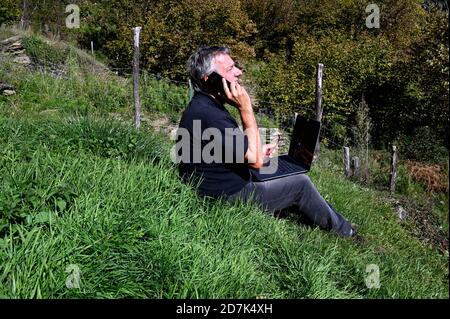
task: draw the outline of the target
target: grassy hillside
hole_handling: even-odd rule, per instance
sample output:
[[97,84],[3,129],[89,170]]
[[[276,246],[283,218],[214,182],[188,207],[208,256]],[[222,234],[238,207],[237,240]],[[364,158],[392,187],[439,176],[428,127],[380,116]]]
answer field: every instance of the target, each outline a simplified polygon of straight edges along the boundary
[[[368,240],[368,244],[360,244],[299,224],[293,219],[277,219],[246,203],[231,204],[198,198],[190,186],[181,183],[168,156],[171,143],[167,136],[154,131],[148,123],[171,110],[169,106],[164,107],[164,97],[179,96],[177,86],[165,84],[163,89],[156,89],[160,82],[148,82],[162,98],[149,100],[144,127],[138,132],[131,127],[131,84],[113,75],[97,75],[81,72],[69,72],[66,78],[57,78],[49,73],[30,71],[5,59],[0,68],[0,78],[16,86],[17,94],[9,97],[0,96],[0,253],[0,296],[8,298],[264,298],[448,298],[448,256],[419,241],[400,225],[392,207],[373,192],[344,179],[332,166],[318,164],[310,175],[320,192],[342,213],[360,226],[360,231]],[[366,285],[368,265],[377,265],[380,272],[380,287],[369,289]],[[80,271],[79,289],[69,285],[73,268]],[[159,101],[160,108],[152,107],[151,101]],[[178,111],[171,108],[173,118]],[[72,71],[80,66],[74,62]]]

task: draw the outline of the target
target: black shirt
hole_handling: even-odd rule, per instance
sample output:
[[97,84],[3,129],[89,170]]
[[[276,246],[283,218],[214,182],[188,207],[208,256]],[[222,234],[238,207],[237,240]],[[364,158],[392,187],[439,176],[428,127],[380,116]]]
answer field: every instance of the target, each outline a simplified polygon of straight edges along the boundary
[[200,195],[206,196],[219,197],[225,194],[230,195],[240,191],[250,180],[250,173],[244,159],[248,146],[247,136],[240,130],[235,120],[221,103],[206,93],[196,92],[183,114],[179,126],[177,141],[177,154],[181,159],[179,167],[180,174],[185,181],[193,181]]

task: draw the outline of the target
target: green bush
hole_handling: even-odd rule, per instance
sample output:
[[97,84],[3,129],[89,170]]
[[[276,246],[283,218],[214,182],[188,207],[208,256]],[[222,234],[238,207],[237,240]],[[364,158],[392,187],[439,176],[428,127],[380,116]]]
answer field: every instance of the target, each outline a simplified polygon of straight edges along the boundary
[[404,158],[414,159],[415,160],[426,163],[433,163],[446,165],[449,156],[448,149],[441,144],[443,144],[442,137],[437,135],[435,129],[428,126],[425,126],[416,128],[410,136],[404,135],[398,138],[398,148]]
[[[132,28],[137,25],[142,27],[140,39],[141,66],[151,72],[178,80],[186,80],[185,62],[198,46],[202,45],[221,44],[229,45],[236,55],[244,58],[254,56],[254,51],[248,41],[255,33],[254,25],[241,6],[240,1],[230,2],[220,2],[212,0],[166,1],[161,1],[151,6],[144,2],[132,2],[125,0],[119,0],[112,3],[105,3],[100,10],[98,4],[91,2],[86,3],[86,9],[94,18],[86,18],[79,36],[82,43],[86,44],[95,39],[99,46],[107,55],[114,67],[130,69],[133,53]],[[127,14],[132,6],[133,14]]]
[[49,64],[60,65],[64,64],[68,56],[70,50],[68,46],[60,44],[50,44],[46,42],[43,38],[35,35],[30,35],[32,36],[25,37],[23,43],[27,54],[36,64],[41,65],[47,63]]
[[18,20],[20,15],[20,10],[18,6],[17,1],[11,0],[2,0],[2,4],[0,8],[0,25],[5,24],[10,22],[14,22]]

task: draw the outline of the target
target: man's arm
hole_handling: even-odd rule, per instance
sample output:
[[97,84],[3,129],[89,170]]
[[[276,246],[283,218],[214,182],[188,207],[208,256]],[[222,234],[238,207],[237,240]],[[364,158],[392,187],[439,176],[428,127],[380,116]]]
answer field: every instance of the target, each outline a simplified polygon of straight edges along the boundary
[[231,84],[231,91],[223,78],[224,89],[230,104],[234,106],[239,110],[243,126],[244,132],[248,140],[248,148],[244,157],[247,161],[249,166],[253,168],[261,168],[263,165],[263,157],[260,136],[258,128],[249,96],[245,89],[236,82]]
[[247,135],[248,143],[248,149],[244,157],[247,161],[249,166],[253,168],[258,168],[262,167],[263,163],[263,159],[262,152],[261,143],[259,131],[253,111],[250,105],[250,109],[239,109],[245,135]]

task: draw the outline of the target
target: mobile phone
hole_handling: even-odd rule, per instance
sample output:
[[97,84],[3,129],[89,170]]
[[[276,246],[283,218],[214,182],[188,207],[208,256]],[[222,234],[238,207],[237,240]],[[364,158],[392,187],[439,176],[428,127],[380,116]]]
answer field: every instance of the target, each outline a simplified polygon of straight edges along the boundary
[[[208,78],[205,82],[207,87],[209,91],[215,92],[219,92],[221,95],[226,96],[225,91],[223,87],[222,79],[223,77],[217,73],[216,72],[212,72],[208,77]],[[231,84],[227,79],[227,84],[229,89],[231,90]]]

